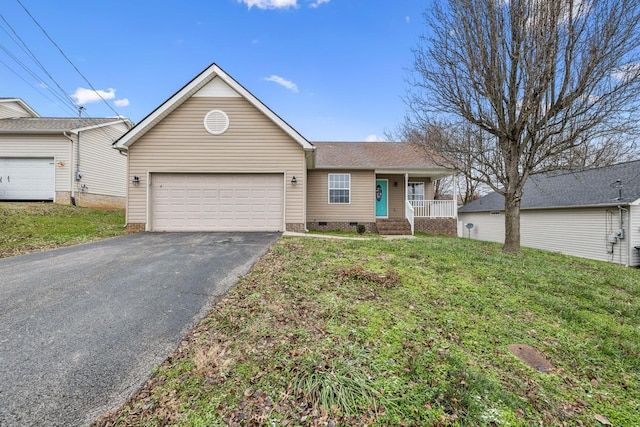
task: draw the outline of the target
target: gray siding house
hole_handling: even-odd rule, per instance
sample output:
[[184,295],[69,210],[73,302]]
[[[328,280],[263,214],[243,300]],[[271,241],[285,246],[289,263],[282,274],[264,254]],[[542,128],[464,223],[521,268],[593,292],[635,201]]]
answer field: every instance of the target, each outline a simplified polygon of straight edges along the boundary
[[[629,266],[639,266],[640,260],[636,247],[640,247],[640,160],[605,167],[573,172],[557,172],[531,176],[525,186],[521,208],[521,242],[523,246],[541,249]],[[458,234],[462,237],[504,243],[504,197],[493,192],[459,209],[459,219],[462,225]],[[474,224],[470,231],[464,226],[469,223]]]

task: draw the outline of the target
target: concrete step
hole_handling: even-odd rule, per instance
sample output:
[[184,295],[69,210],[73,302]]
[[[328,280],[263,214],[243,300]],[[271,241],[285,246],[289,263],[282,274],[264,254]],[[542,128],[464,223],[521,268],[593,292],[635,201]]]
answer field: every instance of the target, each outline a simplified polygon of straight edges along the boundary
[[378,234],[385,235],[411,235],[411,227],[409,222],[405,219],[381,219],[376,221],[377,231],[378,229]]

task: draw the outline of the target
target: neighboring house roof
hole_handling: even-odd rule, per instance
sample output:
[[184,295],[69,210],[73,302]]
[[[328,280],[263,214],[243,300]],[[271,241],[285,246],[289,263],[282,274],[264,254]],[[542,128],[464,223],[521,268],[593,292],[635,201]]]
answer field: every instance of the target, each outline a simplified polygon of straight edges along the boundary
[[220,78],[227,85],[237,93],[248,101],[271,120],[306,150],[314,150],[314,146],[299,133],[276,114],[246,89],[214,63],[202,72],[158,107],[128,132],[124,135],[114,144],[115,148],[122,149],[126,149],[134,143],[148,131],[169,114],[175,110],[193,95],[209,83],[216,78]]
[[[314,142],[316,149],[315,169],[367,169],[396,171],[413,170],[434,170],[441,171],[445,169],[427,158],[422,148],[407,142]],[[445,174],[450,175],[451,171]]]
[[[608,166],[573,172],[555,172],[531,176],[525,185],[520,209],[536,209],[574,207],[611,206],[634,204],[640,203],[640,160]],[[458,212],[504,211],[504,197],[495,191],[477,200],[460,208]],[[618,180],[620,180],[622,198],[620,198]]]
[[16,118],[0,119],[0,133],[60,133],[65,131],[74,133],[76,132],[118,123],[130,123],[128,119],[112,118],[46,118],[38,117],[36,118]]
[[39,114],[34,110],[20,98],[0,98],[0,104],[8,104],[12,103],[17,104],[24,110],[24,112],[32,116],[33,117],[39,117]]

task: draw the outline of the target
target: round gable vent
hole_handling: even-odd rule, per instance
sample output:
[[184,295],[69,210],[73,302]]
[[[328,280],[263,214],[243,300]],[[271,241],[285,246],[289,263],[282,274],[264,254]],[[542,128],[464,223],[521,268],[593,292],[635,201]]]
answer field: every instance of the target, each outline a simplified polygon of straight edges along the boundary
[[220,110],[212,110],[205,115],[204,122],[204,126],[206,130],[210,133],[214,135],[220,135],[224,133],[228,128],[229,124],[229,119],[226,113]]

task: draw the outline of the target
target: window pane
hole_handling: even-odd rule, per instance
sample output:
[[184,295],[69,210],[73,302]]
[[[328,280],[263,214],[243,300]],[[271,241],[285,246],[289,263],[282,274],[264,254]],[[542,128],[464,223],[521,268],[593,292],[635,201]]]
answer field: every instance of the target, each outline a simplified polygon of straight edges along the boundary
[[339,203],[348,204],[349,202],[349,190],[330,190],[330,203]]
[[329,174],[329,203],[344,204],[350,203],[350,174]]
[[415,206],[424,206],[424,183],[409,183],[407,191],[408,200],[413,202],[412,204]]

